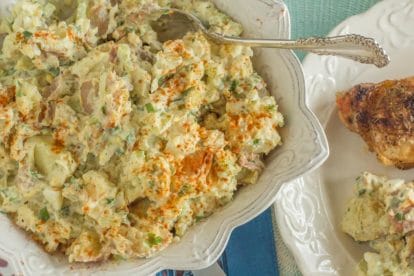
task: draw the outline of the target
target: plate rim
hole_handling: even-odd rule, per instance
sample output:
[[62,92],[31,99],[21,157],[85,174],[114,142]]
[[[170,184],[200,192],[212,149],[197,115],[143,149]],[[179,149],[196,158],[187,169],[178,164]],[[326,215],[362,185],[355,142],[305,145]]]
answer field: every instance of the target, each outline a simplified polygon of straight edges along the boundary
[[[293,234],[290,232],[292,225],[286,226],[285,222],[292,223],[293,221],[286,211],[288,207],[283,210],[282,197],[289,193],[293,193],[292,186],[303,186],[298,189],[312,189],[316,193],[318,197],[314,206],[317,212],[323,212],[323,218],[330,218],[330,213],[328,207],[323,204],[326,200],[322,198],[327,196],[324,185],[321,181],[319,172],[323,165],[312,172],[284,185],[279,192],[275,205],[275,216],[282,239],[288,249],[292,254],[299,269],[304,275],[342,275],[334,264],[339,264],[346,265],[348,260],[339,260],[332,256],[324,255],[326,252],[324,246],[317,237],[313,237],[306,242],[314,243],[307,246],[316,246],[321,253],[320,265],[319,266],[320,270],[315,270],[316,264],[312,267],[309,267],[306,256],[303,252],[303,248],[299,248],[293,240]],[[399,4],[403,5],[409,3],[414,9],[414,2],[407,0],[403,1],[399,0],[383,0],[375,4],[364,12],[349,17],[342,21],[329,32],[328,36],[333,36],[343,34],[343,28],[347,25],[355,21],[359,21],[376,15],[377,10],[383,10],[390,6]],[[309,78],[318,76],[318,74],[310,74],[310,70],[305,70],[312,67],[317,58],[319,62],[323,57],[316,56],[315,54],[307,54],[302,63],[306,82],[307,103],[310,99],[311,90],[308,83]],[[349,254],[343,247],[341,243],[335,235],[330,242],[342,248],[344,254],[347,258],[351,258]],[[329,230],[333,230],[333,226],[329,220],[322,234],[326,234]],[[320,121],[325,131],[328,121],[324,120]],[[305,196],[303,191],[294,191],[298,193],[297,197]],[[334,112],[335,108],[328,109],[324,115]],[[378,18],[371,18],[372,23]],[[303,188],[306,186],[313,186],[310,188]],[[336,57],[330,57],[328,58],[340,59]],[[327,77],[333,77],[334,73],[329,76]],[[313,109],[312,103],[310,108]],[[305,231],[303,228],[299,230]]]
[[[280,56],[287,63],[291,65],[292,74],[297,78],[297,82],[299,97],[299,106],[304,117],[308,117],[309,123],[312,127],[315,134],[314,140],[319,150],[319,154],[313,157],[311,161],[300,169],[294,172],[285,172],[281,178],[273,182],[278,188],[273,188],[271,194],[267,196],[266,203],[257,204],[255,209],[251,208],[242,215],[231,220],[227,220],[221,223],[219,231],[217,235],[222,235],[209,256],[209,257],[184,266],[180,264],[173,264],[167,260],[169,258],[161,255],[156,256],[144,267],[142,273],[137,267],[124,270],[118,273],[127,274],[128,272],[142,274],[152,274],[165,269],[201,269],[207,267],[215,262],[222,254],[230,237],[232,231],[237,227],[253,219],[273,204],[277,196],[277,191],[281,184],[285,182],[289,179],[297,178],[305,172],[309,172],[314,170],[322,164],[328,157],[328,146],[326,137],[322,127],[306,102],[305,87],[305,81],[301,64],[298,58],[294,55],[293,51],[281,51]],[[290,22],[290,15],[287,5],[281,0],[255,0],[270,5],[278,5],[284,9],[284,14],[278,18],[279,23],[278,29],[279,37],[290,38],[291,27]],[[19,269],[25,274],[31,274],[27,267],[18,265],[14,267]],[[103,271],[96,271],[96,273],[110,274],[117,273],[116,270]],[[10,248],[2,248],[0,243],[0,252],[4,250],[10,251]],[[16,261],[14,254],[10,254],[13,255],[12,262]],[[87,271],[80,271],[79,274],[88,273]],[[62,275],[68,273],[62,271]]]

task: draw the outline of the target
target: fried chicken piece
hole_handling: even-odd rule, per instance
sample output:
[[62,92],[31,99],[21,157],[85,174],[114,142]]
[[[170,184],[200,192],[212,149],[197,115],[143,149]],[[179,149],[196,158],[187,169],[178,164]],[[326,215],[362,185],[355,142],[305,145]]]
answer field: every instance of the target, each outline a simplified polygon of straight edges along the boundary
[[370,151],[375,152],[379,160],[386,165],[393,165],[401,169],[408,169],[414,167],[414,77],[410,77],[402,80],[388,80],[377,84],[367,83],[358,85],[346,92],[337,94],[337,104],[340,118],[348,129],[361,135],[369,147]]

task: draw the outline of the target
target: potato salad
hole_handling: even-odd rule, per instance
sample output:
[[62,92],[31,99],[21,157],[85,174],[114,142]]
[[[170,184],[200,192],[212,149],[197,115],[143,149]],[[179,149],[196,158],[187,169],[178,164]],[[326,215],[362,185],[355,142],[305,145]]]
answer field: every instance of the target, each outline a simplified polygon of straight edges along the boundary
[[367,252],[357,268],[359,276],[366,275],[370,276],[385,275],[395,276],[406,275],[414,275],[414,182],[404,183],[404,180],[396,179],[391,180],[368,173],[365,173],[357,179],[355,192],[355,196],[350,203],[343,219],[342,226],[343,230],[357,241],[364,242],[369,242],[371,247],[376,252]]
[[242,27],[206,0],[75,0],[71,1],[19,0],[12,9],[10,16],[2,20],[0,26],[0,210],[27,232],[49,252],[64,252],[70,262],[93,262],[116,258],[125,259],[150,256],[181,238],[192,225],[210,215],[218,208],[231,201],[237,188],[255,183],[263,167],[262,158],[282,142],[277,130],[283,126],[283,118],[273,97],[269,96],[265,83],[252,67],[252,50],[246,47],[214,44],[197,32],[189,33],[180,39],[160,43],[150,23],[155,19],[153,11],[160,8],[173,7],[192,12],[208,23],[214,31],[231,36],[240,36]]

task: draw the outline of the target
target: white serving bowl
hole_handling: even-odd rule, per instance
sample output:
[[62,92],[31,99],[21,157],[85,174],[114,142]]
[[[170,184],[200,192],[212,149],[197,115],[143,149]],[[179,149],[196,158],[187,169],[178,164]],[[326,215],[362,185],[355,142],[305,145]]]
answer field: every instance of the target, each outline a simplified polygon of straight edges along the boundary
[[[18,230],[6,217],[0,214],[0,257],[7,260],[15,274],[36,275],[118,275],[148,275],[164,269],[192,270],[205,268],[215,262],[223,252],[233,229],[249,221],[271,206],[281,185],[299,177],[321,165],[328,155],[327,141],[322,128],[316,118],[306,105],[304,79],[300,64],[292,51],[268,49],[256,50],[254,61],[256,69],[266,80],[270,91],[275,97],[286,120],[286,125],[282,131],[283,145],[266,157],[266,167],[257,184],[246,187],[237,192],[233,202],[222,208],[206,220],[196,225],[179,241],[152,258],[85,266],[69,264],[64,258],[48,255],[22,231]],[[245,36],[263,38],[290,38],[290,23],[288,10],[283,2],[271,0],[212,0],[216,5],[243,25],[245,30]],[[12,4],[14,0],[0,0],[0,10],[4,14],[7,4]]]

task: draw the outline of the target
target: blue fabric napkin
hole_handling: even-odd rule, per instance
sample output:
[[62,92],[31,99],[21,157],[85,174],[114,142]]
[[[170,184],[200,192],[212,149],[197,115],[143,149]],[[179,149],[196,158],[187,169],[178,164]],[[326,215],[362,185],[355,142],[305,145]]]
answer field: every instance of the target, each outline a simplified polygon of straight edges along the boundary
[[[274,237],[271,208],[261,215],[250,222],[234,230],[224,253],[218,262],[227,275],[248,276],[252,275],[271,276],[279,276],[277,264],[277,260]],[[189,276],[194,275],[189,271],[174,271],[171,270],[158,273],[157,276]]]
[[223,256],[224,269],[227,275],[264,275],[279,275],[277,265],[277,259],[275,245],[271,211],[270,209],[249,223],[243,226],[238,228],[233,232],[228,245]]

